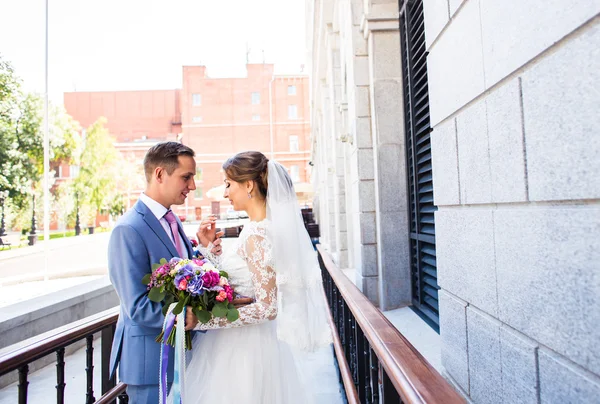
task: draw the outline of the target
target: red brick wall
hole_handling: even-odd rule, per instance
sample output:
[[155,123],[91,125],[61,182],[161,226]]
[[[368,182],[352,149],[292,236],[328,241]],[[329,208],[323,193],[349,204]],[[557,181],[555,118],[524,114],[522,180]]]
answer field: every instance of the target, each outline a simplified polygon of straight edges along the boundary
[[[65,93],[65,108],[85,128],[101,116],[107,117],[107,126],[111,134],[117,138],[119,150],[131,150],[129,142],[138,141],[145,135],[147,139],[174,140],[177,133],[182,133],[181,141],[194,149],[197,154],[196,162],[203,172],[202,178],[197,178],[197,185],[204,193],[214,187],[221,185],[223,181],[221,166],[226,159],[237,152],[248,150],[259,150],[271,158],[271,135],[275,159],[288,167],[298,165],[300,181],[308,181],[307,169],[310,152],[309,76],[273,76],[274,66],[267,64],[247,64],[247,78],[209,79],[205,66],[183,66],[182,90],[109,92]],[[201,206],[203,213],[209,212],[211,200],[204,195],[201,200],[190,195],[187,202],[189,216],[194,217],[194,207]],[[290,135],[298,136],[298,153],[290,153]],[[288,119],[288,105],[297,105],[297,119]],[[144,152],[144,146],[138,143],[135,154],[141,162]],[[201,105],[196,106],[192,104],[193,93],[201,95]],[[252,104],[252,92],[260,93],[259,104]],[[296,86],[296,95],[288,95],[288,86]],[[228,201],[222,204],[222,210],[227,210]],[[178,213],[183,214],[186,207],[180,207]],[[255,115],[260,117],[259,121],[252,120]],[[178,120],[182,125],[174,125]]]

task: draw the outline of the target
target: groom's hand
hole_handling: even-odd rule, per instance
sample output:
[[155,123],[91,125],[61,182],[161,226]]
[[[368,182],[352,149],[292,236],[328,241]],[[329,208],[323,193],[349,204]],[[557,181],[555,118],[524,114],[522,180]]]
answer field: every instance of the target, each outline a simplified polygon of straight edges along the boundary
[[185,325],[185,329],[186,331],[194,329],[194,327],[198,324],[198,320],[196,316],[193,314],[192,309],[191,307],[187,306],[186,309]]

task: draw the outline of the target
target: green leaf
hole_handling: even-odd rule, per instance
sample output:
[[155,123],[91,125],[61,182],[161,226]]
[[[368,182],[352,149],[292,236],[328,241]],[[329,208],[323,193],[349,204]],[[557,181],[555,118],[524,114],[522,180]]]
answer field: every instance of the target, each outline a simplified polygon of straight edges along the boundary
[[175,315],[179,315],[183,310],[183,308],[185,304],[184,300],[180,300],[177,304],[173,310],[173,314]]
[[219,271],[220,276],[227,278],[229,278],[229,276],[227,272],[223,271]]
[[160,291],[160,288],[152,288],[149,293],[148,296],[149,299],[154,302],[162,302],[166,295],[166,293]]
[[160,262],[160,265],[163,265],[167,263],[168,262],[165,258],[161,258],[159,262]]
[[[166,316],[168,311],[169,305],[164,305],[162,309],[162,313],[165,317]],[[158,341],[156,342],[161,342],[159,341]]]
[[231,303],[230,302],[227,306],[228,309],[230,310],[235,309],[235,306]]
[[220,302],[220,303],[215,304],[211,312],[215,317],[219,317],[222,318],[227,316],[228,311],[227,307],[224,303]]
[[146,274],[142,279],[142,283],[146,285],[148,285],[150,283],[151,279],[151,274]]
[[211,313],[205,310],[200,310],[197,308],[193,308],[192,310],[198,319],[201,323],[206,324],[212,318]]
[[151,267],[152,271],[153,272],[162,265],[156,263],[151,265],[153,266]]
[[168,308],[171,304],[175,302],[175,297],[171,294],[167,294],[164,300],[164,305]]
[[233,308],[233,309],[228,310],[227,315],[227,319],[229,322],[233,322],[237,320],[239,317],[239,312],[237,309]]

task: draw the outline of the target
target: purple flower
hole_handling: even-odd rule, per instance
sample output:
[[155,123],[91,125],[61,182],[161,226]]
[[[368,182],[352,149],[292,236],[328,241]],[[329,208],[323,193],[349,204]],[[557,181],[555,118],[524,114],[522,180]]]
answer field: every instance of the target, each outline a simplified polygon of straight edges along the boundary
[[178,257],[174,257],[169,261],[169,265],[172,267],[174,267],[178,262],[182,261],[182,259]]
[[179,287],[180,283],[183,279],[190,280],[190,278],[194,276],[194,269],[193,265],[189,264],[187,264],[180,268],[175,276],[174,281],[175,287]]
[[188,292],[193,295],[195,296],[200,295],[204,293],[203,286],[203,281],[201,276],[193,276],[189,281],[187,287]]

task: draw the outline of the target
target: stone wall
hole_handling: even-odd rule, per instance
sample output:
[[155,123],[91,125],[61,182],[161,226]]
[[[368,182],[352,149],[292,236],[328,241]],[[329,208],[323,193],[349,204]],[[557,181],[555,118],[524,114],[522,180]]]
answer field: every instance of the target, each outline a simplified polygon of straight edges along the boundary
[[600,266],[600,135],[600,94],[597,87],[600,82],[600,1],[583,0],[566,3],[557,1],[425,0],[425,25],[429,55],[428,64],[432,126],[432,148],[435,204],[440,208],[435,217],[442,346],[442,360],[448,376],[476,403],[521,402],[593,402],[600,397],[600,327]]

